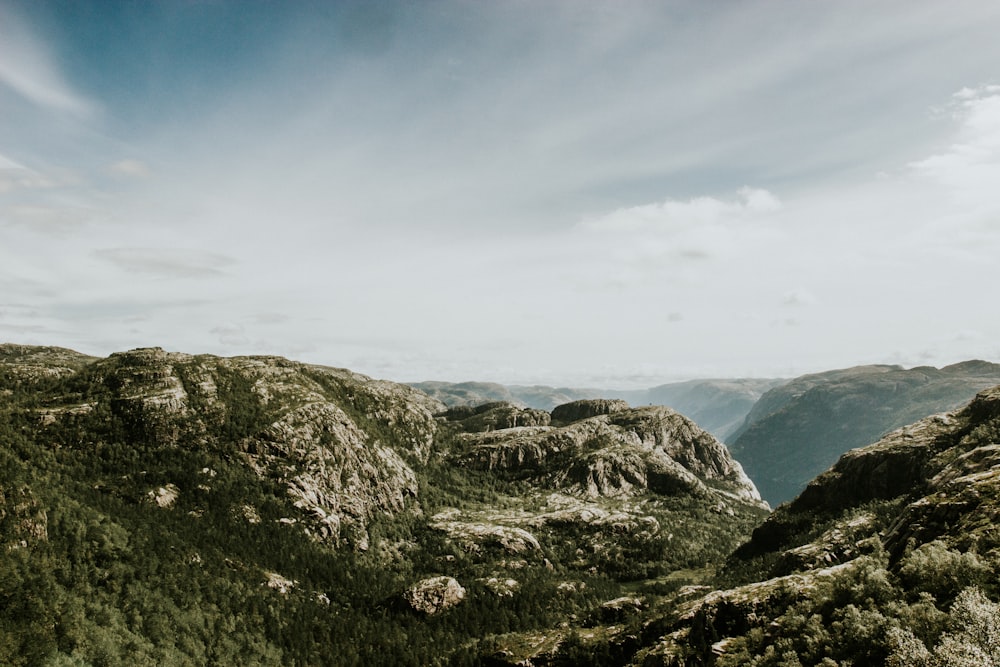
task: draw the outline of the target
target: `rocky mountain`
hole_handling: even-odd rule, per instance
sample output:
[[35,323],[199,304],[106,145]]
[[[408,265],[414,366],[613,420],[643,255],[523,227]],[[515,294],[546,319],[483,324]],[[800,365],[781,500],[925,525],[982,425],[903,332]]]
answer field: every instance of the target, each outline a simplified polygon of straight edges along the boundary
[[657,612],[640,612],[610,639],[604,634],[562,647],[569,654],[621,656],[617,664],[656,665],[848,665],[869,664],[942,666],[995,664],[1000,655],[1000,608],[996,575],[1000,568],[1000,534],[996,522],[1000,509],[1000,386],[981,392],[967,407],[952,413],[929,417],[893,432],[875,444],[846,453],[830,470],[817,477],[794,501],[777,509],[734,554],[717,584],[729,584],[721,588],[689,587],[680,590]]
[[654,405],[668,406],[692,419],[700,426],[720,439],[725,439],[742,424],[753,406],[765,392],[784,383],[781,379],[752,379],[709,379],[665,384],[646,389],[633,390],[556,388],[545,386],[524,386],[477,382],[452,383],[440,382],[421,382],[410,385],[425,392],[449,406],[474,406],[494,402],[502,402],[549,411],[559,405],[583,399],[622,399],[635,406]]
[[60,349],[4,345],[0,347],[0,625],[0,664],[283,664],[484,664],[504,651],[537,653],[523,643],[531,633],[559,647],[571,624],[587,618],[612,618],[632,612],[626,594],[700,579],[710,563],[720,563],[768,513],[753,484],[721,443],[680,414],[663,407],[631,408],[621,400],[578,401],[547,411],[504,403],[450,408],[416,389],[340,370],[269,357],[224,358],[141,349],[95,358]]
[[729,437],[728,443],[768,502],[773,505],[788,501],[804,489],[808,481],[830,466],[847,450],[873,442],[889,431],[929,415],[951,410],[966,403],[980,390],[1000,383],[1000,365],[979,361],[968,361],[939,369],[931,367],[904,368],[897,366],[864,366],[803,376],[765,393],[748,414],[742,427]]
[[[0,345],[0,664],[21,665],[672,665],[919,665],[997,665],[1000,653],[1000,386],[983,390],[966,407],[900,427],[872,445],[847,452],[793,501],[770,513],[740,466],[719,441],[670,407],[637,407],[615,398],[576,400],[547,411],[504,402],[449,407],[410,387],[276,357],[223,358],[140,349],[96,359],[61,349]],[[989,365],[967,364],[964,371],[989,377]]]

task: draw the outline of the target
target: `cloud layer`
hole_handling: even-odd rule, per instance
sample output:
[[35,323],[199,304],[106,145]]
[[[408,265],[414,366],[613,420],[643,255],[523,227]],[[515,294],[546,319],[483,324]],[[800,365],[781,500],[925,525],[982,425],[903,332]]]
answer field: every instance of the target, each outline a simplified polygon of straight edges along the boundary
[[516,382],[642,384],[694,376],[783,375],[866,362],[947,363],[970,357],[1000,358],[1000,319],[981,299],[999,281],[1000,92],[991,63],[1000,59],[1000,8],[977,2],[884,4],[821,2],[776,8],[772,3],[548,3],[541,9],[514,3],[442,3],[390,3],[377,10],[267,8],[238,23],[239,2],[185,8],[174,3],[146,3],[129,14],[95,3],[59,9],[31,3],[0,3],[0,339],[72,346],[93,354],[154,344],[194,352],[283,354],[398,379],[487,379]]

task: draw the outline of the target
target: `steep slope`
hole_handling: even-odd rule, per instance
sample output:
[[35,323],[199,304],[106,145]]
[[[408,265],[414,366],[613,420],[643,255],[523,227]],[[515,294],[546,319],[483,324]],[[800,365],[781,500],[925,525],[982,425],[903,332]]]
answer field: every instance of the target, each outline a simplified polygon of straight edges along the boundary
[[873,445],[849,451],[828,471],[819,476],[792,502],[777,509],[733,556],[718,583],[722,588],[687,587],[634,617],[625,627],[561,645],[551,653],[565,658],[617,655],[616,664],[655,665],[826,665],[871,664],[944,666],[995,664],[1000,655],[1000,606],[997,602],[1000,562],[1000,386],[980,392],[968,406],[953,413],[929,417],[891,433]]
[[627,613],[631,603],[609,603],[637,590],[653,590],[664,581],[699,581],[744,539],[766,513],[752,484],[720,442],[668,408],[631,409],[622,401],[575,402],[550,412],[504,404],[449,409],[418,390],[352,373],[273,357],[224,358],[141,349],[97,359],[59,349],[4,346],[0,368],[0,663],[15,665],[74,664],[132,665],[253,664],[475,664],[514,637],[562,637],[570,620]]
[[972,361],[937,369],[928,366],[906,369],[896,366],[865,366],[804,376],[766,393],[750,412],[742,429],[729,439],[731,451],[741,462],[768,502],[777,505],[790,499],[803,489],[808,481],[831,465],[844,451],[872,442],[889,431],[928,415],[951,410],[967,402],[979,391],[1000,382],[1000,365],[979,361]]

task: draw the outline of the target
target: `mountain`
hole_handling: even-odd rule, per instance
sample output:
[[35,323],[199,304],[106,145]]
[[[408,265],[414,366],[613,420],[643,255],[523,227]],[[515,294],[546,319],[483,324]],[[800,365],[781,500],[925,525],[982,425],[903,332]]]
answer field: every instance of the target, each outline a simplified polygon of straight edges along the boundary
[[546,411],[505,403],[450,408],[419,390],[344,370],[261,356],[226,358],[141,349],[95,358],[60,349],[0,344],[0,664],[186,665],[213,664],[470,665],[560,649],[571,627],[631,614],[634,595],[702,580],[747,538],[768,512],[752,483],[722,443],[668,407],[631,408],[622,400],[581,400]]
[[525,386],[478,382],[451,383],[430,381],[410,384],[449,406],[473,406],[493,402],[506,402],[521,406],[547,410],[571,401],[601,398],[626,400],[633,406],[654,405],[668,406],[692,419],[700,426],[720,439],[725,439],[744,423],[744,419],[761,396],[767,391],[784,383],[781,379],[745,379],[707,379],[665,384],[646,389],[632,390],[555,388],[541,385]]
[[687,416],[720,439],[725,440],[744,423],[745,419],[760,398],[769,391],[786,383],[786,379],[743,378],[739,379],[705,379],[666,384],[637,392],[620,392],[619,396],[631,401],[634,405],[667,405]]
[[529,407],[549,411],[559,405],[577,400],[603,397],[606,392],[596,389],[583,389],[561,388],[539,385],[528,386],[518,385],[507,385],[485,382],[469,382],[453,383],[436,381],[415,382],[411,385],[449,406],[474,406],[495,402],[506,402],[522,407]]
[[802,376],[765,393],[748,414],[743,426],[728,438],[730,448],[759,488],[764,498],[773,506],[789,500],[804,489],[809,480],[830,466],[847,450],[873,442],[887,432],[928,415],[951,410],[966,403],[980,390],[1000,383],[1000,365],[979,361],[968,361],[939,369],[931,367],[863,366]]
[[556,648],[534,655],[531,664],[605,664],[677,667],[691,665],[735,666],[870,665],[941,667],[996,665],[1000,659],[1000,529],[1000,386],[980,392],[966,407],[950,413],[932,416],[898,429],[872,445],[846,452],[832,468],[815,478],[795,500],[776,509],[707,585],[687,585],[654,598],[648,595],[621,601],[602,620],[565,635]]

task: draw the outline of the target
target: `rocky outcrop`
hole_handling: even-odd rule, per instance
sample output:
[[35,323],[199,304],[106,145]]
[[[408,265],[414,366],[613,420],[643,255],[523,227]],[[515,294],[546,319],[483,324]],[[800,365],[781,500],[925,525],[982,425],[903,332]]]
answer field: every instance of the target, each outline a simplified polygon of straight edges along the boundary
[[149,491],[146,498],[153,504],[161,508],[166,509],[172,507],[176,502],[180,494],[179,487],[169,482],[168,484]]
[[481,382],[469,382],[453,383],[436,381],[416,382],[411,385],[449,406],[475,406],[495,402],[505,402],[521,407],[528,407],[545,411],[550,411],[556,406],[575,400],[600,397],[605,394],[600,390],[588,389],[558,388],[539,385],[526,386],[520,385],[507,386],[495,383]]
[[575,421],[563,427],[522,427],[492,432],[460,435],[458,460],[461,464],[518,478],[532,478],[556,488],[572,490],[587,497],[622,496],[649,491],[666,495],[723,493],[743,502],[759,505],[760,499],[753,484],[721,443],[689,420],[668,408],[651,407],[619,410]]
[[407,590],[405,594],[405,599],[414,610],[429,615],[436,614],[458,605],[465,597],[466,591],[455,578],[445,576],[439,576],[419,581]]
[[[337,543],[342,537],[359,548],[367,548],[366,524],[377,513],[395,514],[404,511],[408,500],[417,497],[417,484],[414,472],[392,448],[373,442],[342,410],[330,403],[318,402],[305,405],[283,416],[260,434],[243,441],[250,460],[266,476],[284,480],[295,503],[312,521],[312,529],[319,538]],[[291,469],[287,468],[289,460],[297,464]]]
[[552,411],[552,419],[563,424],[601,415],[607,415],[629,409],[629,405],[626,401],[619,399],[582,399],[554,407]]
[[430,526],[445,533],[462,547],[466,552],[478,554],[490,549],[499,549],[509,554],[518,555],[530,552],[540,552],[541,547],[537,538],[528,531],[518,527],[504,524],[481,517],[477,519],[465,517],[457,510],[449,510],[438,514],[431,518]]

